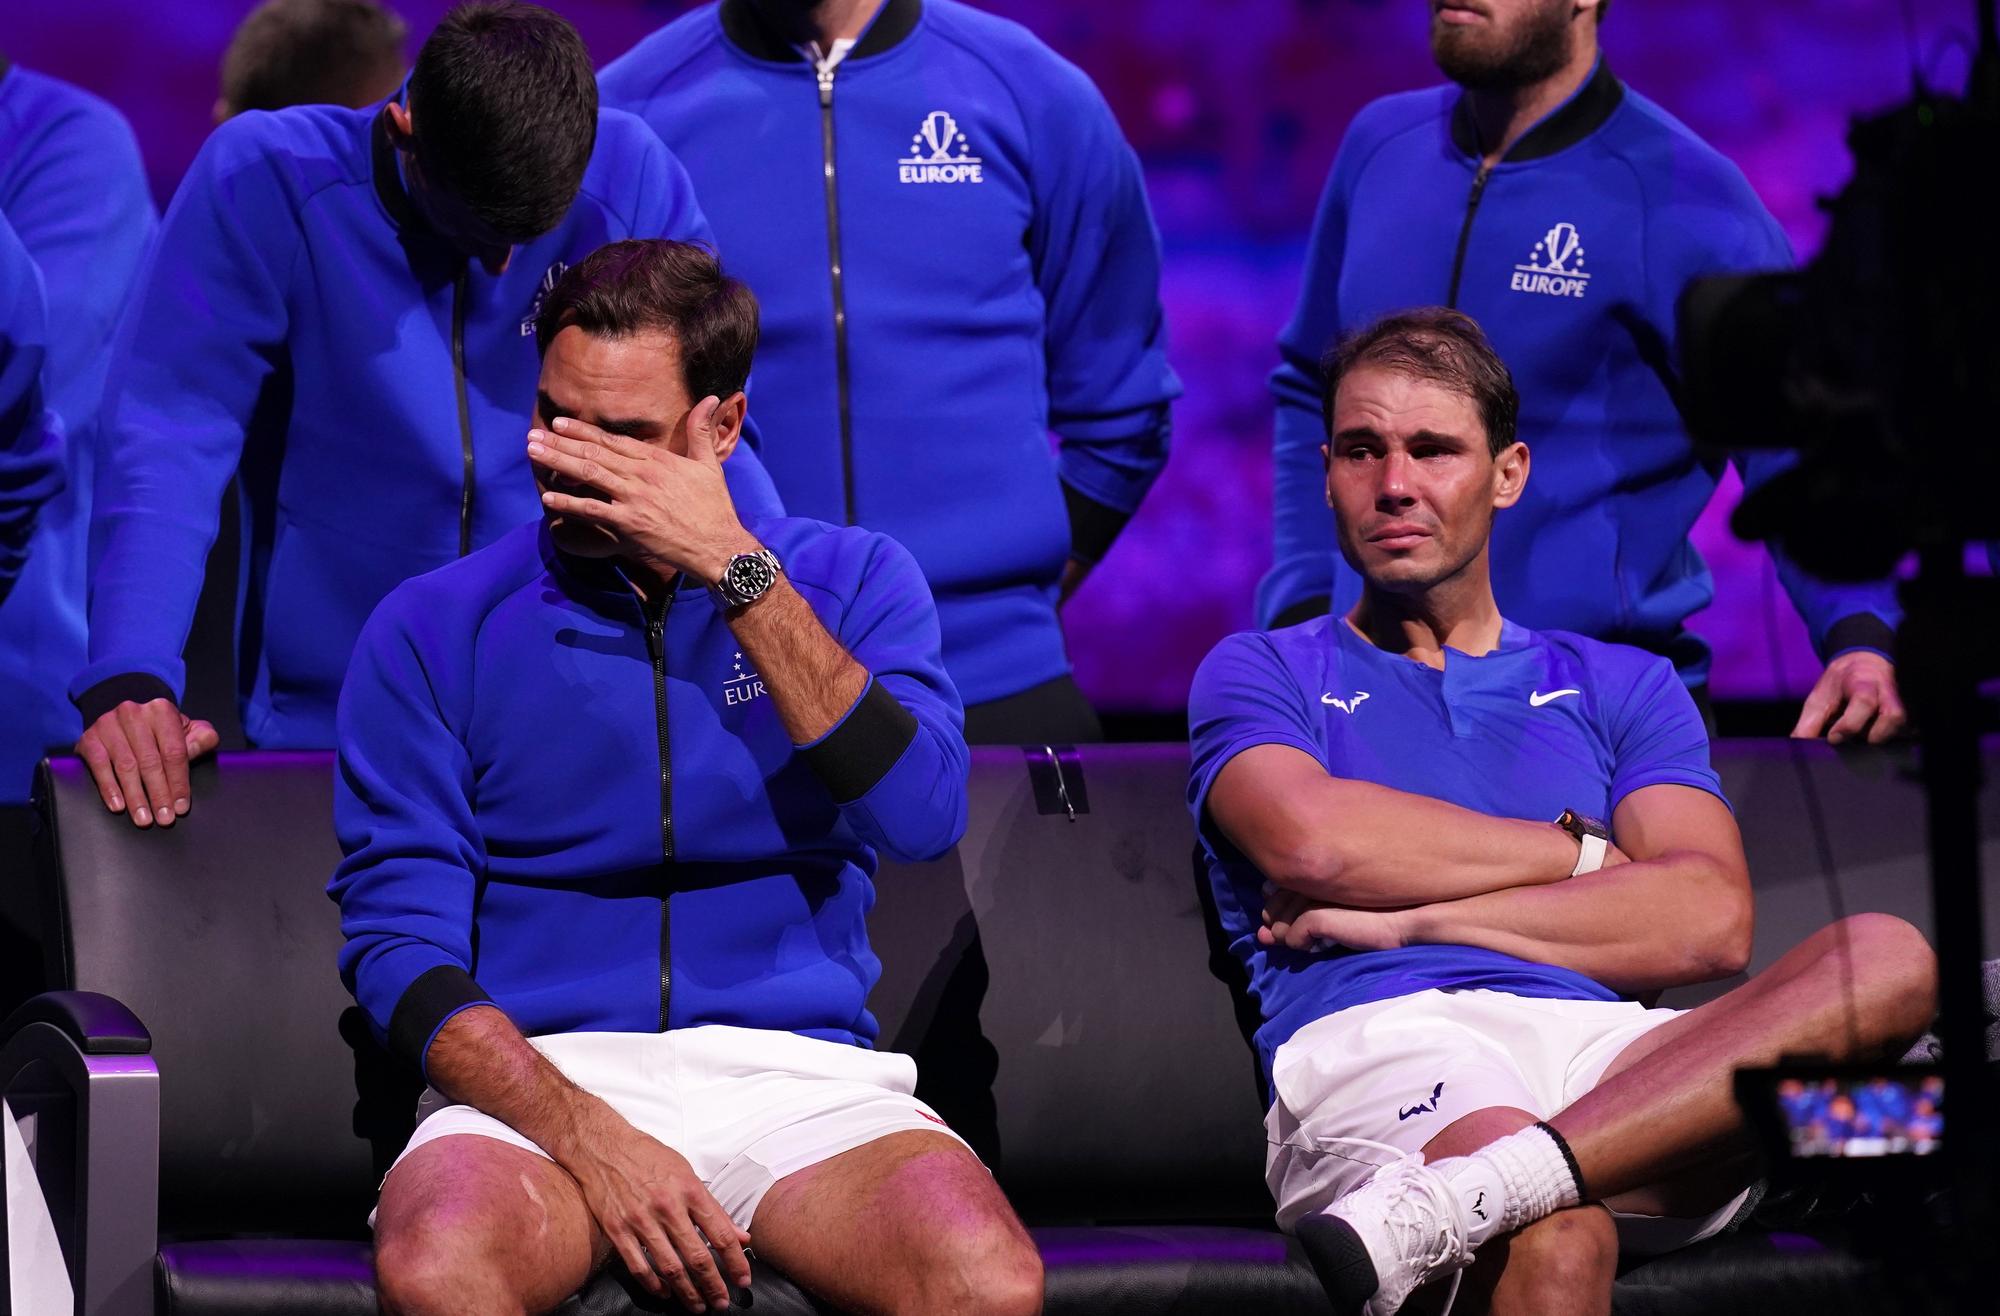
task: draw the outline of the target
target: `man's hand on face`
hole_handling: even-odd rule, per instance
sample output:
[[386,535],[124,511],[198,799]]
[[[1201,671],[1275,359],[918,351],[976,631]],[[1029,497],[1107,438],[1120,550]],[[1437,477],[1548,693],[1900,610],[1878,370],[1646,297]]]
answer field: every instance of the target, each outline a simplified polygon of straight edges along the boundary
[[731,556],[757,547],[735,513],[718,456],[714,418],[721,401],[712,395],[697,403],[686,418],[688,457],[675,454],[663,444],[644,443],[569,417],[552,418],[553,430],[530,430],[527,455],[534,464],[570,483],[600,491],[602,500],[549,490],[542,495],[543,505],[565,518],[603,528],[617,542],[621,555],[664,579],[682,571],[708,584],[719,579]]
[[1816,739],[1822,736],[1835,745],[1864,736],[1869,744],[1881,744],[1900,734],[1907,727],[1907,715],[1899,694],[1894,667],[1883,655],[1861,649],[1837,655],[1829,664],[1805,700],[1800,717],[1791,734],[1792,738]]
[[671,1293],[689,1311],[703,1311],[728,1304],[728,1283],[747,1289],[752,1275],[744,1251],[752,1236],[736,1226],[681,1155],[640,1131],[606,1107],[587,1141],[588,1154],[570,1157],[563,1166],[576,1178],[594,1218],[634,1278],[656,1297]]
[[127,700],[98,718],[82,735],[74,749],[89,767],[104,803],[112,812],[127,812],[137,827],[168,826],[191,809],[189,762],[217,749],[220,737],[210,723],[185,716],[171,699],[159,698],[143,704]]

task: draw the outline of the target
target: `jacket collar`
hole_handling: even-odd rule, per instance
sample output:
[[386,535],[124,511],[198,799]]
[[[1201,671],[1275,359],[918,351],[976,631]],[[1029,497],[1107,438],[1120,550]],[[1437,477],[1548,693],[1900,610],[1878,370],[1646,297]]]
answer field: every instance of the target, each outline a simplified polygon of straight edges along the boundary
[[[643,619],[643,608],[636,592],[614,560],[580,557],[562,552],[555,546],[546,520],[541,520],[536,529],[538,551],[545,567],[563,593],[608,618],[636,624]],[[676,582],[675,595],[689,592],[707,593],[702,585],[683,576]]]
[[[721,0],[719,14],[724,33],[731,43],[752,57],[768,61],[804,63],[804,57],[783,35],[773,30],[765,21],[752,0]],[[880,7],[849,53],[849,58],[865,57],[885,51],[900,43],[915,28],[922,11],[922,0],[884,0]]]
[[[1625,88],[1614,75],[1601,55],[1591,76],[1572,97],[1537,123],[1506,152],[1501,163],[1514,163],[1546,158],[1582,141],[1603,125],[1623,101]],[[1460,151],[1476,159],[1483,155],[1467,96],[1462,94],[1454,105],[1450,122],[1451,140]]]

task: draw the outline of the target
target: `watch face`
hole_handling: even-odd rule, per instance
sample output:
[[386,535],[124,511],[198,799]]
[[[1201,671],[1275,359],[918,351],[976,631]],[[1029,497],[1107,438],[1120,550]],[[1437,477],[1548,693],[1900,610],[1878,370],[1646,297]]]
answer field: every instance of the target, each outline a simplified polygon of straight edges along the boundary
[[740,598],[753,599],[767,590],[775,580],[775,572],[768,562],[758,555],[742,554],[732,559],[726,568],[725,579],[729,592]]

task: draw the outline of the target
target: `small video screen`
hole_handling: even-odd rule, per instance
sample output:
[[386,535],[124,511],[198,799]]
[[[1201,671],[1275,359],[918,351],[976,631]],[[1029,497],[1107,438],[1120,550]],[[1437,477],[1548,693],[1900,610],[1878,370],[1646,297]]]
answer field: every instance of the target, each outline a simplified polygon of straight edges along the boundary
[[1878,1076],[1862,1077],[1782,1078],[1775,1087],[1793,1157],[1862,1158],[1936,1154],[1942,1150],[1944,1125],[1944,1079],[1931,1073],[1906,1077]]

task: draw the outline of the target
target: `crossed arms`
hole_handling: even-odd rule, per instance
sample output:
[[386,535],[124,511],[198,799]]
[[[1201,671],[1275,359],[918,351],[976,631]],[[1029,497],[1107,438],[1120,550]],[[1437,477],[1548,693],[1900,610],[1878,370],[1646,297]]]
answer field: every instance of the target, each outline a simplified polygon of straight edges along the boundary
[[1488,816],[1431,798],[1329,775],[1317,760],[1290,745],[1265,744],[1242,751],[1223,767],[1208,795],[1208,814],[1216,826],[1269,880],[1262,943],[1306,951],[1329,942],[1366,950],[1428,943],[1468,945],[1574,970],[1622,993],[1635,994],[1740,973],[1751,957],[1752,905],[1740,834],[1726,805],[1695,786],[1642,786],[1620,800],[1610,821],[1615,843],[1602,870],[1570,878],[1577,843],[1551,824]]

